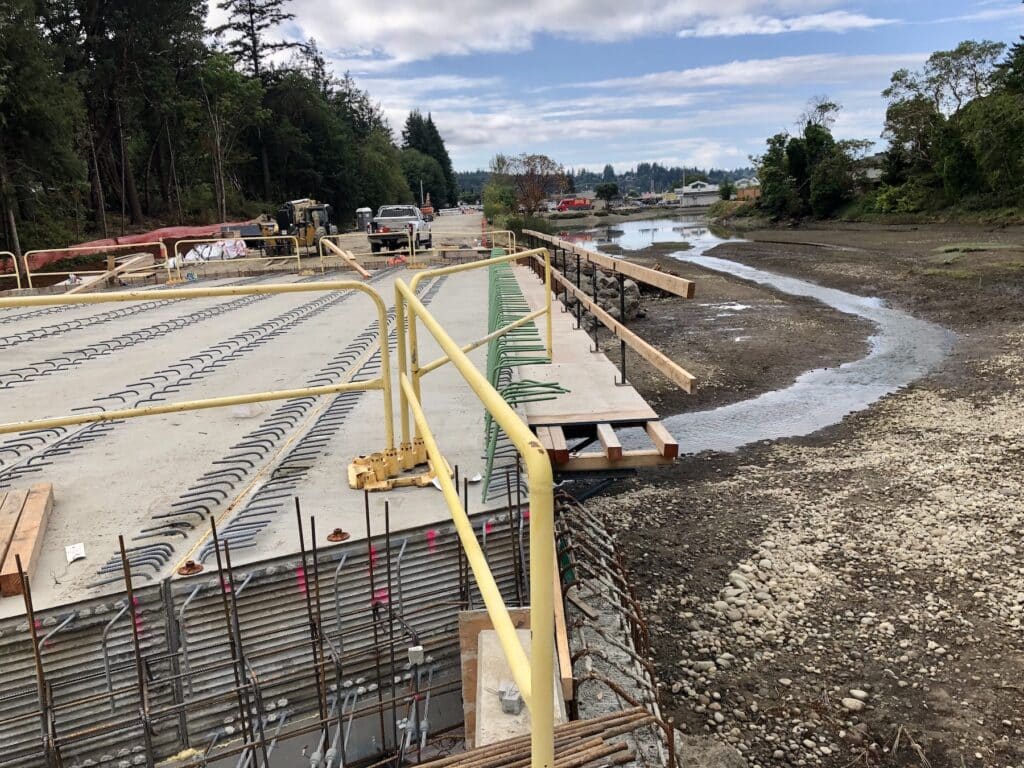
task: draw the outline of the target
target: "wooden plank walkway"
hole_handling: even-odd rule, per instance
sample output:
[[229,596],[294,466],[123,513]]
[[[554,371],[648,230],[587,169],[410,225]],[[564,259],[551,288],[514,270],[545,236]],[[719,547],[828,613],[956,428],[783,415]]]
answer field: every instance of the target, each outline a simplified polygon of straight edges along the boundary
[[[527,422],[547,451],[556,470],[567,472],[630,468],[668,463],[678,456],[678,446],[658,420],[658,414],[631,385],[619,383],[619,369],[600,351],[595,351],[591,337],[581,328],[576,328],[574,314],[561,311],[561,302],[553,303],[553,363],[522,366],[517,370],[520,378],[559,384],[570,391],[553,399],[524,403]],[[513,271],[531,311],[544,306],[544,285],[528,267],[516,266]],[[652,437],[653,449],[624,450],[615,433],[615,428],[641,427]],[[570,443],[600,444],[601,451],[572,451]],[[615,339],[605,330],[604,337],[611,344]]]

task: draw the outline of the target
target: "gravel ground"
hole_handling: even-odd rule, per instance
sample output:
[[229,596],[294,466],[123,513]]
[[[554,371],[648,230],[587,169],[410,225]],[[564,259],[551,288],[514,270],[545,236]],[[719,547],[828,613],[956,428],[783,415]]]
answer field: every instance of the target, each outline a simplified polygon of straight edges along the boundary
[[[827,253],[830,260],[840,260],[832,285],[852,290],[850,274],[886,286],[892,303],[946,320],[961,333],[961,345],[940,372],[808,439],[752,446],[732,455],[705,454],[637,478],[613,496],[590,501],[616,531],[652,623],[657,662],[672,713],[685,730],[734,746],[749,765],[900,766],[1023,766],[1024,750],[1024,489],[1019,470],[1024,448],[1024,341],[1007,288],[1019,273],[1021,254],[963,257],[970,279],[913,267],[913,250],[900,261],[885,258],[901,241],[890,233],[887,244]],[[751,259],[750,263],[820,280],[821,266],[807,256],[810,246],[795,258]],[[914,231],[922,259],[934,247],[926,234]]]

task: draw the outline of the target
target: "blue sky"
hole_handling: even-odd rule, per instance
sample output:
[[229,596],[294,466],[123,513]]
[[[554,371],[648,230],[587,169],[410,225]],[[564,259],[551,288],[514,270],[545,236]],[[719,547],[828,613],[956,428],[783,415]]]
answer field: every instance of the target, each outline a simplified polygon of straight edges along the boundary
[[866,0],[856,3],[831,0],[506,0],[499,5],[491,0],[391,0],[387,3],[354,3],[341,0],[293,0],[288,7],[297,17],[281,33],[294,39],[315,36],[339,72],[348,70],[382,105],[397,132],[411,107],[433,113],[458,170],[485,167],[495,153],[543,152],[569,167],[599,168],[609,161],[619,170],[643,161],[731,168],[746,165],[748,156],[761,152],[766,136],[792,127],[809,98],[824,94],[844,106],[834,130],[839,137],[879,139],[885,106],[880,94],[895,68],[917,68],[932,50],[951,48],[964,39],[990,39],[1010,43],[1024,32],[1024,6],[1017,0]]

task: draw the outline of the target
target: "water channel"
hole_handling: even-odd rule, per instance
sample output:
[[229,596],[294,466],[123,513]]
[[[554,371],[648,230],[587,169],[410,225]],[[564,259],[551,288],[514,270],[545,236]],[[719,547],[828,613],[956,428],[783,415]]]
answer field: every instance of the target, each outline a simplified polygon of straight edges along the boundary
[[[621,223],[597,236],[598,242],[618,244],[625,252],[641,249],[655,242],[688,242],[692,248],[672,253],[670,257],[797,296],[814,298],[838,311],[866,319],[875,325],[875,332],[868,338],[869,352],[865,357],[836,367],[811,369],[800,375],[791,385],[744,401],[708,410],[667,415],[662,420],[688,454],[706,450],[733,451],[752,442],[807,435],[841,421],[845,416],[865,408],[934,370],[950,352],[956,337],[947,329],[888,306],[877,297],[861,296],[709,255],[709,251],[728,240],[715,234],[699,222],[664,219]],[[647,442],[643,435],[623,435],[623,442],[641,446]],[[742,312],[733,319],[742,324]]]

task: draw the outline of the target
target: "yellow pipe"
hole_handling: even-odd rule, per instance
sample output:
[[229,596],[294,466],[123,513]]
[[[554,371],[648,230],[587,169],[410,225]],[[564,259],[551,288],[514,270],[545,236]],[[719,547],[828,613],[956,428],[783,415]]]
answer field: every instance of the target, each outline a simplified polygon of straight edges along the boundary
[[[553,761],[554,683],[554,613],[551,574],[554,567],[553,480],[551,465],[546,451],[527,426],[461,350],[416,296],[412,288],[399,279],[395,283],[397,295],[406,302],[410,317],[419,318],[480,400],[516,447],[523,458],[527,474],[530,521],[530,591],[532,650],[530,660],[531,672],[530,676],[531,746],[533,768],[551,768]],[[411,404],[416,401],[417,426],[421,427],[422,411],[418,406],[419,399],[406,376],[401,382],[402,396]],[[514,656],[509,658],[510,665],[514,663]]]
[[[154,246],[159,248],[163,257],[165,266],[169,274],[168,258],[166,246],[160,241],[139,243],[104,245],[89,245],[50,249],[38,249],[26,251],[23,257],[25,261],[27,283],[27,287],[32,288],[32,272],[29,262],[29,256],[39,253],[67,253],[87,251],[97,254],[105,253],[111,250],[150,247]],[[58,272],[36,273],[40,275],[65,275],[85,273],[81,271]]]
[[[401,295],[396,286],[395,293],[395,319],[397,334],[396,354],[397,358],[399,381],[407,375],[407,359],[406,338],[407,334],[405,310]],[[410,423],[408,404],[404,389],[399,386],[401,433],[401,438],[403,450],[411,446]]]
[[7,251],[0,251],[0,257],[5,256],[9,256],[12,261],[14,273],[16,280],[16,284],[18,289],[22,288],[20,271],[18,263],[18,259],[13,252]]
[[[485,606],[500,641],[514,679],[527,705],[532,708],[530,663],[517,635],[516,630],[472,526],[460,501],[459,496],[451,477],[447,472],[437,471],[437,478]],[[435,468],[445,467],[445,461],[438,447],[422,409],[416,398],[409,378],[403,374],[399,382],[409,400],[413,417],[424,442],[427,454]]]
[[547,316],[546,325],[546,341],[547,353],[549,360],[553,362],[553,319],[551,309],[552,296],[551,289],[552,272],[550,254],[549,250],[545,249],[544,271],[545,289],[545,300]]
[[[467,353],[535,319],[546,313],[547,309],[539,309],[475,341],[461,347],[462,352]],[[421,377],[449,362],[448,356],[444,355],[429,363],[420,367],[418,374]]]
[[[168,300],[231,296],[296,293],[326,291],[356,290],[369,296],[376,307],[381,349],[382,383],[384,406],[386,449],[394,449],[393,401],[388,333],[387,309],[380,294],[364,283],[350,280],[312,283],[274,284],[259,286],[226,286],[162,290],[157,296],[152,291],[127,291],[90,294],[31,296],[0,298],[0,308],[112,303],[117,302],[147,301],[156,298]],[[308,394],[312,392],[304,390],[294,390]]]
[[[537,248],[525,252],[509,254],[460,264],[426,270],[417,273],[410,282],[409,289],[415,293],[419,283],[424,279],[482,268],[535,256],[543,256],[548,274],[550,273],[550,254],[545,248]],[[410,315],[408,319],[408,352],[410,359],[411,378],[418,399],[421,399],[420,379],[418,357],[418,345],[415,315]],[[546,310],[549,316],[548,323],[549,339],[551,324],[551,295],[548,289],[545,299]],[[404,411],[406,407],[404,393],[400,390],[400,407]]]
[[143,407],[48,418],[21,422],[0,424],[0,434],[6,434],[116,420],[238,405],[311,396],[319,396],[344,392],[383,389],[385,381],[380,377],[364,382],[348,383],[220,397]]

